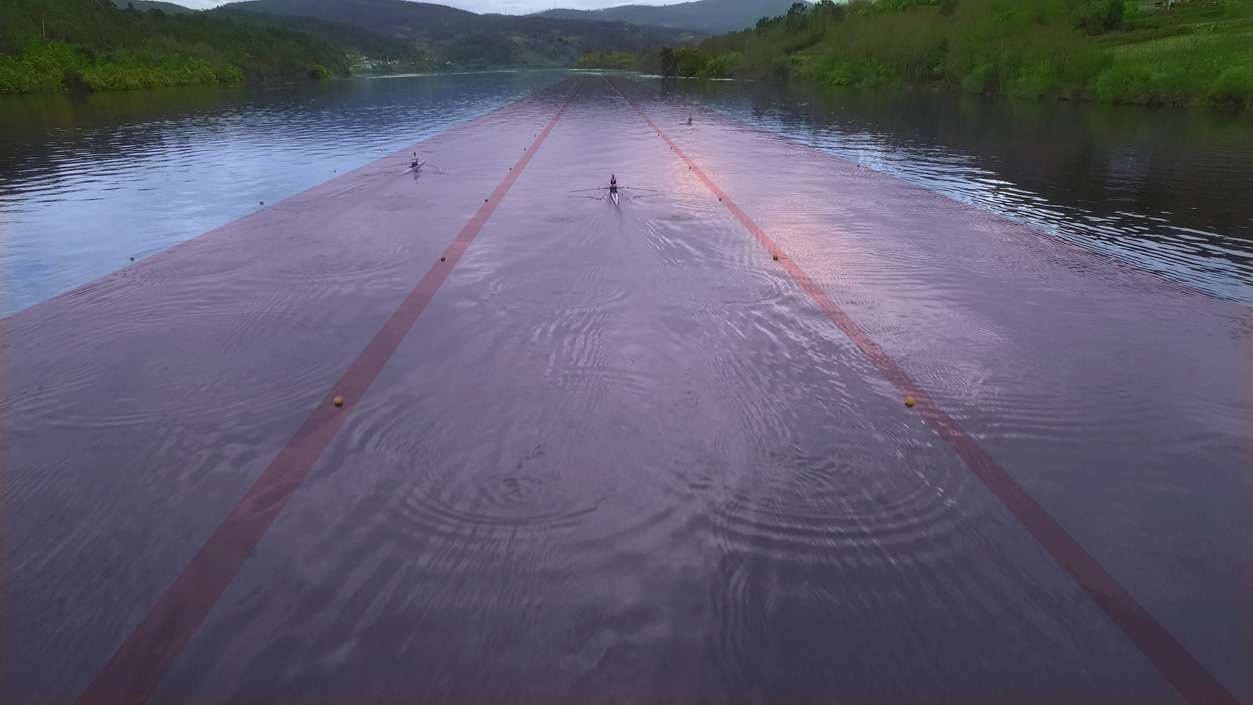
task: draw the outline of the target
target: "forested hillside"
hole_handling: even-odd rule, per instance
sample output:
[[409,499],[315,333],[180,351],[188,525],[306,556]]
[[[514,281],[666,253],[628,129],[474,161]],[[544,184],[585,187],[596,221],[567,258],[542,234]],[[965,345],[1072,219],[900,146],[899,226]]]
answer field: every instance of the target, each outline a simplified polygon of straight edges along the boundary
[[1036,98],[1046,97],[1124,103],[1249,105],[1253,100],[1253,0],[1184,0],[1167,9],[1142,8],[1142,3],[1105,0],[854,0],[844,5],[824,0],[810,7],[797,3],[786,15],[761,20],[753,30],[716,37],[667,54],[653,53],[641,58],[641,69],[675,74],[806,80],[833,86],[903,86]]
[[562,20],[536,16],[479,15],[445,6],[401,0],[252,0],[233,4],[232,8],[281,16],[302,16],[343,23],[386,36],[405,40],[445,64],[463,68],[482,68],[498,66],[571,66],[581,55],[592,52],[644,52],[668,45],[678,46],[696,41],[706,35],[688,30],[589,20]]
[[0,7],[0,93],[105,90],[121,90],[180,85],[322,78],[349,74],[353,67],[389,71],[573,65],[584,53],[627,52],[637,54],[665,46],[692,43],[704,35],[684,30],[584,20],[565,21],[533,16],[480,15],[444,6],[395,0],[264,0],[229,4],[203,13],[160,2],[130,1],[120,8],[113,0],[4,0]]
[[158,10],[141,11],[116,7],[111,0],[6,0],[0,7],[0,93],[15,93],[72,90],[112,90],[253,80],[275,80],[302,77],[322,78],[349,73],[349,60],[344,48],[302,32],[274,27],[261,27],[203,13],[167,14]]
[[264,26],[282,27],[304,32],[344,47],[358,64],[364,62],[385,64],[395,70],[430,70],[439,66],[439,60],[416,47],[412,42],[399,38],[377,33],[347,24],[312,17],[269,14],[249,11],[241,7],[239,3],[229,3],[208,11],[208,15],[229,18],[241,22]]
[[665,5],[626,5],[596,10],[553,9],[542,12],[541,16],[560,19],[578,19],[626,22],[636,24],[688,29],[706,34],[721,34],[751,28],[761,17],[772,17],[787,12],[793,0],[695,0],[697,1]]

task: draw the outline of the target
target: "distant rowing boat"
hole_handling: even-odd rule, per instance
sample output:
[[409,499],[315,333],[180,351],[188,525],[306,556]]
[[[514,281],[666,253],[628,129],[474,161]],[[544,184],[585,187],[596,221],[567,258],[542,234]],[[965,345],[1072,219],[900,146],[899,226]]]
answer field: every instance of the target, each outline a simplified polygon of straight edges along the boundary
[[430,165],[427,161],[419,159],[415,151],[410,166],[404,173],[412,172],[417,173],[421,171],[424,166],[430,166],[439,173],[444,173],[438,166]]
[[[620,197],[619,190],[627,190],[645,192],[632,196],[628,196],[629,200],[642,197],[659,195],[661,192],[651,189],[646,189],[637,187],[623,186],[611,186],[576,190],[569,192],[572,194],[580,194],[595,191],[607,191],[609,199],[618,206]],[[593,198],[598,200],[604,197],[604,194],[596,196],[572,196],[570,197]]]

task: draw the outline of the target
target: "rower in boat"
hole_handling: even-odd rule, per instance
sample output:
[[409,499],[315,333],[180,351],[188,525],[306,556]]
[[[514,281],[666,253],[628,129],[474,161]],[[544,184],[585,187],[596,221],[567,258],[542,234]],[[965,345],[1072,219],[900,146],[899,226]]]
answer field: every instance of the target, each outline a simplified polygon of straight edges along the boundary
[[424,161],[420,160],[415,152],[412,160],[410,169],[416,172],[421,170],[421,168],[425,163]]
[[689,116],[687,120],[687,125],[692,126],[693,122],[691,114],[689,114]]
[[618,186],[615,175],[611,174],[611,178],[609,188],[609,194],[614,203],[618,203]]

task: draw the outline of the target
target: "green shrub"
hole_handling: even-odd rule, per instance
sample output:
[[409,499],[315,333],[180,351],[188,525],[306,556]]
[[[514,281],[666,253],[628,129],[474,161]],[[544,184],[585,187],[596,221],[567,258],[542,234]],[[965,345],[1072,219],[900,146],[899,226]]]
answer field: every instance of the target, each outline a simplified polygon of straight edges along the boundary
[[698,75],[704,79],[725,77],[730,74],[731,69],[741,58],[740,54],[734,52],[719,56],[711,57],[700,71]]
[[674,51],[674,58],[676,62],[676,68],[678,76],[694,77],[705,67],[709,60],[708,53],[696,47],[685,47]]
[[854,84],[858,78],[852,65],[848,63],[841,63],[826,73],[824,81],[829,85],[836,86],[845,86]]
[[240,83],[245,81],[245,76],[242,70],[238,67],[229,63],[214,70],[220,83]]
[[995,67],[990,64],[983,64],[978,67],[962,80],[962,90],[967,93],[978,94],[986,93],[992,85],[994,79]]
[[1208,97],[1212,102],[1220,104],[1248,104],[1253,103],[1253,66],[1233,66],[1225,69],[1214,79],[1209,88]]
[[1058,76],[1045,70],[1021,76],[1011,81],[1008,92],[1011,97],[1037,99],[1048,96],[1056,95],[1061,92],[1061,82]]
[[1149,103],[1154,96],[1152,77],[1146,69],[1138,66],[1115,65],[1103,72],[1097,80],[1094,89],[1094,96],[1098,101],[1114,103]]

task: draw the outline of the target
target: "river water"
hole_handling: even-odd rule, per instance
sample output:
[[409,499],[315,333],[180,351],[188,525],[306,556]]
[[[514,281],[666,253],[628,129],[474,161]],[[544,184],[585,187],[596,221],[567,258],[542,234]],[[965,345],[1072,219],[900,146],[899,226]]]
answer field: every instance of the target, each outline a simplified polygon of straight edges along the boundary
[[[1132,140],[1094,128],[1099,109],[906,94],[832,94],[727,83],[654,85],[856,159],[858,165],[630,81],[550,72],[380,79],[263,90],[249,88],[11,101],[7,150],[26,197],[5,201],[10,298],[28,307],[4,320],[0,491],[5,599],[0,601],[0,702],[41,704],[153,691],[151,702],[799,702],[1220,702],[1205,687],[1248,693],[1249,364],[1253,314],[1243,303],[1248,245],[1239,116],[1125,111]],[[1127,191],[1129,150],[1167,187]],[[1207,154],[1169,127],[1216,120]],[[408,171],[411,141],[461,121],[415,147],[434,168]],[[611,171],[625,184],[620,202],[593,193]],[[1044,227],[1054,238],[945,196]],[[1029,136],[1044,144],[1035,162],[1016,151]],[[1084,159],[1064,136],[1093,143]],[[69,296],[55,294],[120,267]]]
[[979,96],[858,89],[817,90],[811,87],[725,81],[707,82],[693,80],[668,83],[665,90],[954,198],[1169,276],[1215,294],[1248,303],[1253,274],[1253,121],[1248,113],[1223,113],[1208,109],[1172,109],[1062,102],[1017,101]]
[[[274,202],[563,78],[563,71],[527,71],[363,79],[272,88],[206,87],[80,96],[4,96],[0,105],[0,316],[14,313],[258,209],[262,201]],[[828,91],[754,83],[645,80],[655,86],[939,192],[1134,263],[1225,298],[1248,303],[1253,267],[1253,125],[1247,113],[1015,101],[955,95],[861,90]]]

